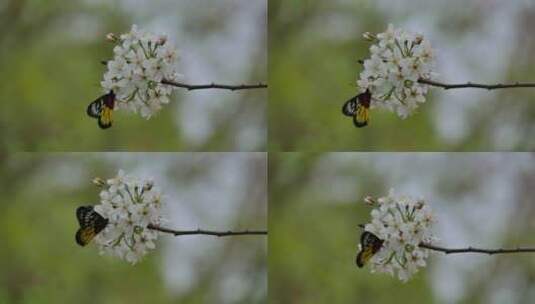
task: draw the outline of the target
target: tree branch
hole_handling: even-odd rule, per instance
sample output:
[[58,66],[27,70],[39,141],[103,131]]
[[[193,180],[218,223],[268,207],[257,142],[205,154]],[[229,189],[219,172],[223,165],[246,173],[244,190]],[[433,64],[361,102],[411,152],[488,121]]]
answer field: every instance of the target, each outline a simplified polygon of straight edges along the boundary
[[[478,88],[490,90],[498,89],[511,88],[518,88],[535,87],[535,83],[530,83],[528,82],[524,83],[518,82],[506,84],[484,84],[468,82],[467,83],[449,84],[439,82],[428,79],[419,79],[418,81],[419,83],[442,88],[446,90],[452,89],[469,88]],[[363,66],[364,60],[360,59],[356,61]]]
[[[238,90],[259,89],[267,88],[268,86],[267,84],[261,83],[248,85],[244,84],[240,85],[235,85],[217,84],[213,83],[207,84],[189,84],[163,79],[160,83],[186,89],[189,91],[193,90],[208,89],[222,89],[234,91]],[[107,61],[101,61],[101,64],[107,65]]]
[[[420,243],[419,247],[428,249],[430,250],[442,252],[446,254],[467,253],[479,253],[492,255],[493,254],[519,253],[526,252],[535,252],[535,247],[520,247],[508,249],[502,249],[504,248],[496,249],[485,249],[472,247],[470,246],[466,248],[446,248],[425,243]],[[365,224],[357,224],[360,229],[365,229]]]
[[224,89],[234,91],[238,90],[257,89],[267,88],[269,85],[261,83],[249,85],[241,84],[243,85],[230,85],[210,83],[211,84],[202,84],[196,85],[177,82],[164,79],[160,82],[163,84],[170,85],[177,87],[184,88],[190,91],[192,90],[209,89]]
[[230,236],[253,235],[266,235],[269,233],[266,231],[255,230],[235,231],[213,231],[197,229],[198,230],[174,230],[162,227],[155,225],[149,224],[147,228],[165,233],[173,234],[174,236],[187,235],[208,235],[220,237]]
[[447,248],[431,245],[432,244],[421,243],[418,247],[425,248],[431,250],[442,252],[446,254],[467,253],[480,253],[492,255],[493,254],[519,253],[524,252],[535,252],[535,248],[529,248],[525,247],[523,248],[519,247],[510,249],[484,249],[472,247],[462,248]]
[[440,87],[446,90],[450,89],[469,88],[478,88],[490,90],[508,88],[518,88],[535,87],[535,83],[522,83],[518,82],[507,84],[491,84],[493,85],[485,84],[471,83],[471,82],[456,84],[448,84],[435,81],[427,79],[419,79],[418,82],[422,84],[426,84],[431,86]]

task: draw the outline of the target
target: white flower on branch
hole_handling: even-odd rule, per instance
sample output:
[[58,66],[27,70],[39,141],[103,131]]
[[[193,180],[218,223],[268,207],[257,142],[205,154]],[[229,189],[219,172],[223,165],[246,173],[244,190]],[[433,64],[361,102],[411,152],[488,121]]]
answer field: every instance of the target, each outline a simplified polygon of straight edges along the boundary
[[121,258],[133,264],[137,263],[150,250],[155,249],[155,242],[158,237],[158,231],[148,228],[149,224],[158,225],[162,222],[161,209],[162,204],[160,192],[151,179],[143,180],[125,174],[121,169],[117,176],[100,185],[104,188],[100,193],[101,202],[94,207],[95,211],[108,220],[106,228],[95,237],[95,241],[99,248],[101,253]]
[[104,75],[101,85],[105,93],[113,91],[116,97],[116,109],[125,109],[139,114],[144,118],[148,119],[160,110],[163,104],[167,104],[174,87],[162,84],[161,80],[176,81],[179,77],[175,69],[175,65],[178,58],[177,50],[169,44],[166,36],[153,34],[139,29],[133,24],[131,31],[118,37],[112,34],[107,35],[107,39],[118,44],[113,48],[114,58],[107,62],[107,70]]
[[370,48],[371,56],[363,62],[364,69],[360,74],[357,84],[361,94],[368,90],[372,96],[371,108],[385,108],[396,113],[400,118],[406,118],[416,110],[419,104],[426,101],[425,97],[428,91],[427,85],[418,82],[419,79],[429,79],[436,76],[434,72],[434,52],[429,42],[421,35],[414,34],[400,29],[396,29],[390,23],[386,31],[376,35],[365,33],[365,39],[375,42]]
[[374,235],[382,241],[382,245],[379,251],[370,258],[371,272],[389,273],[397,276],[400,280],[405,282],[421,268],[426,266],[426,260],[428,256],[428,249],[418,247],[422,243],[432,243],[438,240],[432,233],[431,226],[435,220],[431,209],[423,199],[414,199],[408,196],[396,196],[391,189],[388,196],[379,198],[375,203],[376,207],[371,211],[372,221],[365,225],[364,229]]

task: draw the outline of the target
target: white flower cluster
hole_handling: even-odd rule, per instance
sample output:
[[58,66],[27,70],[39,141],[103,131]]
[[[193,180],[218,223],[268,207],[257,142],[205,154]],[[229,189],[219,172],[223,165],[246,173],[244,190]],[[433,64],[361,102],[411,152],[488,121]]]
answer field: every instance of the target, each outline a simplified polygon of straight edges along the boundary
[[367,89],[372,95],[371,107],[385,108],[396,113],[400,118],[406,118],[417,108],[419,103],[424,103],[428,89],[427,85],[418,83],[418,79],[429,79],[437,75],[433,72],[434,66],[434,52],[429,42],[422,35],[410,33],[401,29],[395,29],[390,23],[386,31],[376,35],[365,33],[364,37],[374,42],[370,49],[371,57],[363,62],[364,68],[357,83],[360,93],[364,93]]
[[383,241],[382,247],[371,259],[371,272],[389,273],[393,276],[397,271],[397,275],[400,280],[406,282],[411,276],[417,272],[419,267],[425,267],[428,254],[428,249],[418,247],[421,242],[430,243],[439,240],[432,235],[431,224],[435,221],[430,207],[421,199],[416,199],[406,196],[400,196],[396,197],[393,190],[390,190],[389,196],[377,199],[377,203],[378,207],[372,210],[371,214],[372,218],[371,223],[365,225],[365,230],[372,233]]
[[164,79],[173,81],[179,78],[174,66],[178,58],[177,51],[174,47],[170,46],[165,35],[157,35],[137,29],[137,25],[133,25],[130,32],[117,37],[113,34],[108,34],[108,39],[117,43],[113,50],[114,54],[113,60],[107,62],[107,70],[101,85],[105,93],[113,90],[116,96],[116,109],[126,109],[136,113],[140,113],[142,117],[148,119],[162,108],[162,104],[169,104],[169,97],[174,87],[160,83]]
[[135,265],[148,251],[155,248],[155,241],[158,237],[158,231],[147,228],[148,224],[159,225],[163,220],[160,214],[161,206],[161,193],[154,185],[152,180],[142,180],[126,175],[121,169],[117,176],[109,180],[103,185],[104,189],[100,193],[101,203],[94,207],[95,211],[108,220],[107,227],[94,238],[100,249],[100,253],[118,257]]

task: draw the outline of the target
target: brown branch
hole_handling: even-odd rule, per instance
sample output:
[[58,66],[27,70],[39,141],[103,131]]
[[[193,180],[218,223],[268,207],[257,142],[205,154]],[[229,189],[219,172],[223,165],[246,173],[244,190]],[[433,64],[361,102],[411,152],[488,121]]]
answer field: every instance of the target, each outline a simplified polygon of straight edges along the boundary
[[420,243],[419,247],[441,252],[444,252],[445,254],[468,253],[480,253],[492,255],[493,254],[519,253],[524,252],[535,252],[535,248],[528,248],[526,247],[522,248],[520,247],[508,249],[484,249],[472,247],[462,248],[447,248],[431,245],[432,244]]
[[[211,83],[209,84],[189,84],[163,79],[160,83],[186,89],[189,91],[193,90],[208,89],[222,89],[234,91],[238,90],[259,89],[267,88],[269,85],[262,83],[247,85],[244,84],[240,85],[231,85]],[[101,64],[107,65],[107,61],[101,61]]]
[[269,233],[266,231],[256,230],[234,231],[213,231],[197,229],[198,230],[175,230],[158,226],[159,225],[153,225],[151,224],[147,227],[150,229],[160,231],[160,232],[173,234],[174,236],[187,235],[208,235],[220,237],[229,236],[253,235],[266,235]]
[[491,85],[487,84],[481,84],[469,82],[465,83],[453,84],[447,84],[427,79],[419,79],[418,82],[422,84],[426,84],[431,86],[440,87],[446,90],[450,89],[469,88],[478,88],[490,90],[508,88],[518,88],[535,87],[535,83],[522,83],[518,82],[507,84],[495,84]]
[[[520,247],[508,249],[485,249],[472,247],[470,246],[466,248],[446,248],[425,243],[420,243],[419,247],[428,249],[430,250],[442,252],[446,254],[467,253],[479,253],[492,255],[493,254],[519,253],[526,252],[535,252],[535,247],[531,248],[527,247]],[[360,224],[357,226],[361,229],[364,229],[366,225]]]
[[[439,82],[428,79],[419,79],[418,81],[419,83],[442,88],[446,90],[452,89],[469,88],[478,88],[490,90],[498,89],[511,88],[518,88],[535,87],[535,83],[524,83],[518,82],[506,84],[484,84],[468,82],[467,83],[449,84]],[[364,60],[360,59],[356,61],[363,66]]]
[[196,85],[177,82],[164,79],[160,82],[163,84],[170,85],[177,87],[184,88],[190,91],[192,90],[209,89],[222,89],[234,91],[239,90],[256,89],[260,89],[267,88],[269,85],[262,83],[247,85],[244,84],[240,85],[230,85],[210,83],[211,84],[202,84]]

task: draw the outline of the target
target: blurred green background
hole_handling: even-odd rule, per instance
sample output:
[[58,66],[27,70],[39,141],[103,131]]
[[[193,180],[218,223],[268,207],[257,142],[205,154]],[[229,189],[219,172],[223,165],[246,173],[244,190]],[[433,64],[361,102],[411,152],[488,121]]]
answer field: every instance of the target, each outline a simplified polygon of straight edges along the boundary
[[389,23],[407,30],[424,34],[436,51],[438,80],[449,83],[474,82],[492,83],[521,81],[535,82],[535,41],[532,30],[535,26],[535,5],[534,1],[418,0],[359,0],[355,1],[335,0],[311,0],[295,1],[269,0],[269,82],[271,87],[268,115],[269,127],[269,151],[530,151],[535,148],[535,139],[532,135],[535,129],[535,88],[490,91],[470,89],[445,91],[437,88],[432,88],[426,102],[414,115],[404,120],[385,110],[372,110],[369,127],[358,129],[353,126],[351,119],[341,114],[342,104],[356,94],[356,80],[362,69],[357,60],[367,58],[370,44],[362,39],[362,33],[369,31],[375,33],[384,31]]
[[107,130],[99,130],[96,120],[86,117],[86,106],[102,94],[100,85],[105,69],[99,62],[111,58],[113,45],[104,39],[108,32],[121,33],[129,31],[133,23],[148,31],[167,34],[170,42],[178,48],[181,59],[176,70],[185,76],[184,81],[193,84],[216,82],[230,84],[267,82],[266,0],[214,0],[180,1],[168,0],[146,1],[119,0],[109,1],[85,0],[2,0],[0,5],[0,145],[11,151],[265,151],[267,90],[250,90],[233,92],[217,90],[204,90],[189,92],[177,88],[169,105],[148,121],[139,116],[121,111],[115,112],[114,126]]
[[7,158],[0,157],[0,184],[2,188],[0,203],[0,298],[1,304],[49,303],[266,303],[267,291],[267,240],[265,236],[250,236],[217,238],[208,236],[192,236],[178,237],[162,234],[156,242],[156,249],[147,254],[141,262],[133,266],[123,260],[99,255],[97,247],[92,244],[82,248],[75,243],[74,236],[78,226],[74,211],[79,205],[97,204],[100,190],[91,183],[93,177],[112,178],[121,167],[126,173],[145,178],[152,177],[164,195],[163,215],[168,221],[166,226],[180,230],[202,229],[219,230],[267,229],[267,161],[265,153],[181,153],[175,154],[155,153],[147,154],[125,153],[54,153],[50,154],[18,153]]
[[535,302],[535,254],[490,255],[473,254],[447,255],[431,252],[427,267],[422,269],[406,284],[385,274],[371,274],[368,267],[360,269],[354,264],[361,230],[356,226],[369,222],[371,208],[363,203],[363,197],[370,195],[376,197],[387,195],[390,188],[394,188],[396,193],[425,198],[439,221],[432,228],[441,241],[437,244],[447,247],[465,247],[470,245],[488,248],[535,246],[534,230],[535,206],[532,199],[535,195],[535,155],[521,153],[275,153],[269,157],[269,258],[269,303],[449,303],[522,304]]

